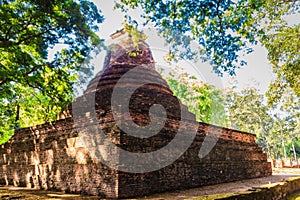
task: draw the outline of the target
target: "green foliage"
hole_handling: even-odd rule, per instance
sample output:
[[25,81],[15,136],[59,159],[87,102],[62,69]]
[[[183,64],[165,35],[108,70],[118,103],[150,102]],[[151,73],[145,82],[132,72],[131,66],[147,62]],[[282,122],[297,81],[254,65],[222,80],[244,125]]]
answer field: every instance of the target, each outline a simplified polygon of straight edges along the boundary
[[[97,52],[101,49],[102,40],[93,32],[98,30],[98,23],[103,22],[103,17],[99,12],[94,4],[84,0],[75,1],[71,0],[64,1],[14,0],[5,0],[0,2],[0,49],[1,53],[0,58],[0,108],[2,115],[0,129],[3,141],[10,135],[13,127],[17,128],[36,124],[55,119],[56,114],[66,107],[73,97],[73,85],[83,83],[92,72],[92,68],[88,63],[92,52]],[[64,48],[57,52],[52,60],[48,55],[48,51],[52,48],[59,44]]]
[[293,24],[287,22],[287,17],[295,14],[299,15],[300,11],[300,1],[282,1],[276,0],[274,1],[266,1],[263,11],[259,17],[264,23],[265,34],[261,36],[261,41],[268,51],[268,58],[273,67],[273,71],[277,76],[270,86],[268,91],[269,103],[274,104],[278,102],[286,90],[292,89],[295,95],[300,96],[300,26],[300,22],[299,20]]
[[287,153],[288,157],[293,158],[294,158],[294,154],[293,147],[292,145],[294,144],[295,151],[298,158],[300,155],[300,139],[296,138],[298,139],[292,140],[294,141],[289,141],[287,144],[287,149],[288,149]]
[[[178,0],[180,1],[167,0],[163,1],[159,0],[147,1],[149,0],[122,0],[115,6],[126,13],[130,9],[141,8],[144,12],[145,24],[151,22],[166,39],[169,45],[171,43],[170,54],[174,57],[185,58],[190,59],[194,58],[196,59],[201,58],[205,61],[209,61],[212,66],[214,71],[220,74],[226,72],[232,75],[235,74],[235,68],[245,64],[245,62],[239,60],[238,52],[242,51],[248,53],[252,51],[248,46],[249,43],[256,43],[255,36],[257,33],[255,17],[257,13],[261,10],[264,1],[256,0],[247,1],[243,0],[237,1],[226,0],[218,1],[211,0],[201,1],[194,1]],[[190,45],[193,40],[201,46],[197,49],[192,49]],[[137,23],[128,16],[128,22]]]
[[131,40],[133,44],[133,46],[137,47],[140,43],[141,41],[145,41],[147,38],[147,36],[139,31],[138,30],[137,28],[129,24],[128,25],[125,21],[125,26],[124,28]]
[[235,92],[230,88],[226,93],[226,105],[230,119],[231,125],[233,128],[241,130],[247,132],[254,133],[258,130],[262,129],[261,123],[265,122],[269,120],[268,110],[267,106],[263,104],[264,99],[262,95],[258,93],[257,89],[253,88],[248,88],[250,89],[245,89],[239,92]]
[[175,96],[179,98],[184,105],[188,107],[189,111],[195,114],[197,120],[203,122],[217,125],[224,126],[226,118],[223,103],[222,92],[214,88],[214,86],[206,84],[198,80],[194,77],[187,74],[182,71],[177,67],[174,71],[180,72],[182,73],[176,74],[170,72],[165,78],[170,88],[174,93]]
[[[144,25],[152,23],[165,38],[170,47],[169,59],[175,59],[179,58],[209,61],[215,72],[221,75],[225,72],[234,75],[236,69],[246,64],[244,61],[239,58],[239,52],[249,53],[253,50],[249,46],[249,44],[256,44],[259,40],[263,46],[267,48],[269,60],[277,77],[270,86],[268,94],[270,103],[274,104],[282,97],[282,93],[288,88],[291,88],[298,97],[300,96],[300,62],[300,26],[299,21],[292,25],[288,23],[286,18],[291,15],[297,14],[299,19],[300,7],[300,1],[288,0],[284,1],[280,0],[241,0],[237,1],[229,0],[207,0],[203,1],[179,0],[175,1],[171,0],[121,0],[115,6],[126,13],[129,22],[136,25],[138,23],[127,15],[129,9],[140,9],[144,11],[143,16],[145,20]],[[191,47],[191,41],[197,42],[200,46],[197,48]]]
[[[294,158],[293,144],[295,148],[296,157],[300,156],[299,151],[300,118],[299,107],[300,106],[299,99],[295,96],[286,96],[286,100],[279,108],[275,108],[267,104],[267,100],[265,96],[259,93],[258,89],[252,88],[248,88],[241,91],[237,92],[232,88],[220,91],[209,85],[205,84],[181,70],[178,67],[173,70],[179,74],[169,73],[166,76],[164,72],[162,73],[174,95],[178,97],[184,105],[188,107],[189,111],[195,114],[197,120],[207,123],[214,124],[256,134],[258,143],[268,155],[271,158],[283,158],[286,156],[290,158]],[[280,119],[276,113],[283,113]]]
[[278,107],[273,107],[267,104],[267,98],[258,93],[257,89],[253,88],[248,88],[236,93],[233,89],[226,90],[225,99],[228,118],[228,127],[252,133],[256,134],[258,143],[267,153],[269,157],[276,158],[283,158],[287,156],[294,159],[294,156],[291,147],[293,143],[297,149],[298,140],[300,132],[300,120],[299,105],[300,107],[299,99],[295,96],[286,96],[287,100]]
[[273,119],[269,113],[269,107],[263,103],[265,99],[262,95],[258,93],[257,89],[253,88],[249,88],[243,90],[239,92],[235,92],[233,89],[229,89],[225,92],[226,106],[228,118],[228,127],[247,132],[256,134],[258,143],[268,154],[270,157],[270,150],[272,135],[271,137],[269,133],[272,128]]

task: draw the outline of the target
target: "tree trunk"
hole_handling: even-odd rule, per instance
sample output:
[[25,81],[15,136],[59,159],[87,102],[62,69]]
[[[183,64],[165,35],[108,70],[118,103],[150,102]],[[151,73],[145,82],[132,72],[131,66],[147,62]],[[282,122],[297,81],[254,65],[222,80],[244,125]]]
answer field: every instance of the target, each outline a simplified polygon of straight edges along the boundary
[[287,156],[285,144],[284,138],[282,135],[282,143],[284,156],[285,160],[287,157]]
[[294,144],[292,141],[293,155],[294,153],[294,158],[297,162],[297,157]]
[[20,107],[19,103],[17,103],[16,114],[15,122],[15,126],[14,129],[17,130],[20,128],[19,122],[20,118]]

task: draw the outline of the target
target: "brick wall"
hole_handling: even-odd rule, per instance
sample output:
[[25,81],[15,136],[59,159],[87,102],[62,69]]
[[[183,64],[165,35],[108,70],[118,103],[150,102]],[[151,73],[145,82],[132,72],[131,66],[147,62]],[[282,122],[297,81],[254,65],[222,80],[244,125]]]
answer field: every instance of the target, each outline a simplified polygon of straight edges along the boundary
[[[111,198],[122,198],[147,195],[153,193],[220,183],[244,179],[271,175],[271,166],[262,150],[255,142],[255,135],[202,123],[196,123],[197,133],[188,149],[175,161],[171,164],[154,171],[143,173],[131,173],[123,171],[133,171],[129,165],[126,170],[121,171],[102,164],[101,159],[108,160],[116,154],[118,160],[127,159],[119,150],[111,149],[105,155],[101,152],[110,147],[96,135],[90,121],[96,122],[96,126],[102,130],[104,135],[117,147],[130,152],[143,153],[153,152],[171,143],[178,133],[179,128],[184,132],[183,141],[191,135],[190,129],[194,124],[191,119],[195,118],[179,100],[174,96],[167,84],[155,70],[154,62],[147,44],[141,43],[135,57],[130,57],[127,53],[129,48],[127,43],[121,43],[113,47],[114,51],[109,53],[104,64],[104,70],[91,81],[84,96],[77,98],[79,109],[88,111],[80,113],[72,113],[72,107],[69,106],[67,118],[34,127],[18,130],[10,140],[0,148],[0,184],[30,187],[51,190],[60,190],[68,192],[95,195]],[[150,124],[149,110],[153,104],[160,104],[165,108],[167,117],[164,125],[157,135],[147,138],[140,138],[131,136],[118,128],[112,114],[111,103],[112,92],[116,84],[122,75],[140,65],[144,65],[135,75],[141,79],[153,82],[138,88],[133,94],[129,104],[130,117],[124,117],[122,122],[126,124],[132,120],[138,125],[143,126]],[[199,158],[199,151],[207,135],[214,135],[219,137],[217,143],[209,154],[203,158]],[[125,91],[137,85],[136,80],[132,79],[122,86]],[[92,94],[96,105],[89,105],[86,96]],[[149,159],[149,165],[159,164],[161,160]],[[90,111],[91,107],[95,107],[95,118]],[[183,110],[188,112],[184,119],[181,115]],[[174,152],[170,151],[165,156],[171,155],[178,149],[174,148]],[[181,120],[188,121],[182,127]],[[155,116],[159,121],[161,116]],[[182,144],[178,143],[178,147]]]
[[[89,154],[89,150],[76,141],[80,140],[77,132],[73,125],[71,118],[65,120],[61,120],[53,123],[20,130],[15,135],[9,142],[1,146],[0,153],[0,184],[7,185],[24,186],[32,188],[36,188],[52,190],[60,190],[68,192],[102,196],[114,198],[119,197],[127,197],[140,196],[170,190],[188,188],[250,178],[266,176],[271,175],[271,166],[266,160],[266,154],[262,153],[262,149],[256,145],[254,135],[237,131],[200,123],[198,133],[189,149],[175,162],[171,165],[153,172],[143,173],[128,173],[117,171],[91,158]],[[221,136],[213,150],[203,159],[198,158],[198,154],[208,127],[212,131],[221,132]],[[122,141],[127,143],[122,147],[128,150],[136,149],[136,151],[142,151],[140,145],[131,145],[137,142],[133,137],[119,137]],[[161,136],[154,139],[159,142],[165,143],[166,137]],[[119,139],[112,138],[113,142]],[[143,141],[146,148],[147,142]]]
[[267,156],[262,152],[261,148],[256,145],[254,135],[219,127],[214,127],[214,131],[221,131],[222,135],[213,149],[207,156],[202,159],[198,158],[198,153],[205,137],[203,131],[210,125],[200,123],[198,133],[191,146],[176,162],[160,170],[142,174],[134,174],[119,172],[119,195],[122,197],[129,197],[135,194],[143,195],[177,189],[191,188],[206,185],[210,185],[244,179],[268,176],[272,174],[271,169],[271,165],[267,161]]
[[15,133],[8,143],[1,145],[0,152],[0,184],[19,186],[49,190],[56,190],[77,193],[104,196],[111,197],[115,197],[117,193],[117,172],[114,170],[100,163],[93,161],[89,154],[87,149],[79,142],[78,132],[74,127],[72,118],[68,118],[54,122],[20,130]]

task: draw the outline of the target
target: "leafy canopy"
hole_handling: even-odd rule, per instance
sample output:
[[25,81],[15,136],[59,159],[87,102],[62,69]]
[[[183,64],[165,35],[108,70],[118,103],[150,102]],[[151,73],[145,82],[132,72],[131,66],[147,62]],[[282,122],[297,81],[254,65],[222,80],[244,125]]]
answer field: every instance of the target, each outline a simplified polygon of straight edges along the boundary
[[[262,6],[262,2],[258,0],[242,0],[238,1],[224,0],[217,1],[213,0],[200,1],[186,0],[175,1],[171,0],[167,0],[163,1],[159,0],[121,0],[116,6],[126,12],[131,9],[141,8],[144,12],[143,16],[146,20],[146,23],[151,22],[166,39],[167,42],[171,44],[170,53],[174,57],[176,55],[182,58],[201,58],[206,61],[209,61],[212,66],[214,71],[219,74],[226,72],[232,75],[235,74],[235,69],[240,66],[244,66],[245,62],[239,60],[239,52],[243,52],[248,53],[252,51],[249,47],[249,43],[256,43],[254,35],[258,32],[254,18],[255,13],[259,11]],[[192,48],[190,45],[193,40],[201,46],[197,49]]]
[[184,105],[188,107],[189,111],[196,115],[196,120],[207,123],[222,126],[226,126],[226,119],[224,107],[224,100],[222,96],[222,92],[211,85],[203,83],[202,81],[197,80],[197,78],[183,71],[180,67],[176,67],[171,70],[178,73],[174,73],[170,72],[166,75],[162,69],[161,74],[167,82],[170,88],[173,92],[175,96],[179,98]]
[[[30,116],[23,113],[36,113],[33,111],[49,106],[44,113],[35,119],[37,123],[40,122],[54,118],[51,107],[58,112],[65,108],[68,103],[72,101],[73,87],[79,80],[82,84],[91,73],[93,68],[88,63],[91,54],[100,50],[102,41],[95,33],[98,29],[98,24],[102,22],[104,19],[100,12],[94,4],[86,0],[51,0],[47,1],[41,0],[2,0],[0,3],[0,75],[0,110],[4,112],[1,120],[1,124],[5,124],[11,128],[22,117],[26,118]],[[48,55],[49,49],[59,46],[60,48],[53,58]],[[26,123],[24,119],[20,126],[32,125],[32,123]],[[1,134],[5,132],[2,127],[0,130]]]
[[[226,112],[228,119],[228,127],[248,132],[255,133],[257,136],[257,142],[267,153],[270,158],[282,158],[286,156],[290,157],[299,156],[299,153],[294,154],[292,146],[294,145],[297,151],[299,143],[300,123],[300,116],[299,112],[300,106],[299,98],[294,95],[285,96],[285,100],[280,106],[275,108],[267,104],[267,100],[265,96],[261,95],[257,89],[253,88],[246,88],[239,92],[234,91],[231,87],[230,89],[226,90],[224,94]],[[282,115],[279,115],[280,111]]]
[[[263,12],[260,16],[265,25],[266,34],[261,39],[262,44],[268,49],[268,58],[273,68],[273,70],[276,75],[276,79],[271,84],[268,91],[269,103],[273,104],[279,102],[281,98],[284,98],[285,94],[291,92],[300,98],[300,15],[300,1],[288,1],[282,2],[278,0],[276,1],[267,1]],[[298,17],[298,20],[293,22],[288,22],[288,16],[294,16]]]
[[[269,96],[269,101],[272,103],[281,98],[281,92],[287,88],[291,88],[297,96],[300,96],[300,62],[300,20],[296,21],[292,26],[287,22],[287,17],[293,15],[297,15],[299,20],[300,10],[300,1],[290,0],[206,0],[199,1],[187,0],[121,0],[115,5],[126,13],[131,9],[135,9],[139,8],[143,10],[144,14],[145,24],[152,23],[166,39],[167,42],[171,44],[170,53],[170,58],[178,58],[198,59],[200,58],[205,61],[209,61],[215,72],[221,75],[225,72],[234,75],[237,68],[246,64],[239,56],[243,52],[248,53],[252,51],[248,44],[255,44],[259,41],[268,51],[268,57],[277,76],[276,80],[270,85]],[[195,41],[199,44],[199,48],[193,48],[190,41]],[[132,24],[137,23],[128,16],[127,17]]]

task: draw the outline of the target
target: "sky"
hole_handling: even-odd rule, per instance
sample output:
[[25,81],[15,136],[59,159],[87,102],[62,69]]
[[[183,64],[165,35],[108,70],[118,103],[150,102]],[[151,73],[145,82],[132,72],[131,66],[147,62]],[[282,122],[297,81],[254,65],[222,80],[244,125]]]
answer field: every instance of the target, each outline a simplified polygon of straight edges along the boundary
[[[266,92],[271,81],[274,77],[271,66],[268,61],[267,56],[267,50],[259,44],[253,47],[254,52],[241,58],[249,64],[236,70],[236,76],[230,76],[225,73],[223,77],[221,77],[212,72],[212,68],[208,63],[184,61],[177,63],[180,67],[183,67],[188,73],[197,77],[201,80],[215,86],[220,89],[232,86],[234,84],[238,90],[249,87],[254,87],[259,89],[260,93],[264,93]],[[110,35],[123,27],[122,24],[125,15],[118,10],[114,10],[114,1],[110,0],[90,0],[95,3],[102,12],[106,20],[100,25],[100,30],[98,34],[101,38],[105,39],[107,44],[111,42]],[[144,30],[149,37],[146,41],[149,45],[156,63],[156,65],[166,67],[167,63],[165,62],[163,57],[166,55],[168,49],[164,44],[164,40],[158,36],[153,30]],[[95,68],[95,74],[101,70],[104,62],[105,52],[101,52],[94,60]],[[135,11],[129,14],[137,20],[142,11]],[[298,20],[298,17],[291,17],[290,21]]]

